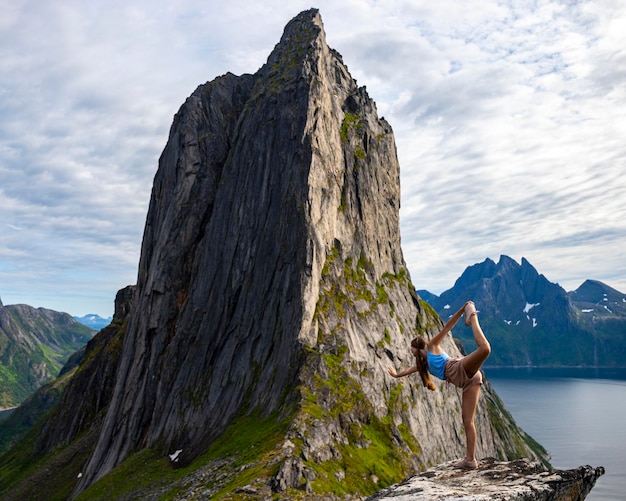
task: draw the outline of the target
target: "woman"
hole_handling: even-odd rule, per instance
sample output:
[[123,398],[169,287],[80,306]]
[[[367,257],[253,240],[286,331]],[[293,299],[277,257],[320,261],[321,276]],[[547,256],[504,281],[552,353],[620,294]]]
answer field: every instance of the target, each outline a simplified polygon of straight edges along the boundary
[[[398,372],[390,365],[388,369],[390,375],[396,378],[419,372],[424,386],[430,389],[435,390],[430,374],[447,381],[463,389],[462,398],[462,419],[465,430],[467,451],[465,458],[453,466],[465,469],[474,469],[478,466],[475,455],[476,439],[476,432],[474,417],[477,406],[482,378],[480,368],[491,352],[491,347],[480,326],[475,306],[473,301],[469,301],[450,318],[441,331],[428,342],[421,337],[415,338],[411,343],[411,350],[416,359],[416,365]],[[445,337],[464,314],[466,326],[471,326],[477,349],[463,358],[452,359],[440,346]]]

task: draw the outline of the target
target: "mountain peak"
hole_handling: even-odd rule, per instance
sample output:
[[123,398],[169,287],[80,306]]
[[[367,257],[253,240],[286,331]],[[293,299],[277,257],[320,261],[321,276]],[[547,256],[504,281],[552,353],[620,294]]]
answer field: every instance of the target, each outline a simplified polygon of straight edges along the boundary
[[[292,20],[266,63],[255,75],[229,76],[199,87],[177,113],[155,178],[141,254],[136,297],[120,357],[120,376],[96,448],[80,483],[87,486],[139,446],[159,446],[163,452],[182,448],[179,464],[186,464],[216,439],[243,409],[263,415],[286,411],[297,401],[305,348],[316,350],[319,365],[319,339],[325,339],[324,350],[346,344],[345,335],[325,334],[319,304],[327,294],[324,284],[350,267],[375,294],[384,274],[408,276],[399,244],[399,169],[391,127],[376,116],[372,100],[357,86],[338,56],[327,47],[318,12],[310,9]],[[390,294],[414,316],[417,308],[406,287]],[[355,356],[371,359],[367,342],[356,338],[349,341]],[[375,338],[368,343],[375,347],[385,327],[374,324]],[[172,414],[170,409],[184,409],[185,420]],[[328,285],[335,293],[346,286]]]
[[[358,87],[338,53],[328,48],[318,11],[309,9],[292,20],[264,66],[252,75],[226,75],[198,87],[177,112],[156,173],[143,238],[137,284],[127,318],[102,331],[112,338],[98,353],[111,354],[110,362],[86,355],[79,377],[115,374],[101,395],[64,395],[64,400],[87,406],[96,401],[105,414],[94,419],[90,457],[74,490],[77,495],[137,451],[148,448],[162,457],[176,457],[176,466],[186,466],[212,448],[228,432],[236,435],[241,422],[268,422],[282,433],[271,445],[271,456],[255,458],[255,475],[278,493],[307,485],[318,492],[342,494],[375,492],[379,482],[390,483],[425,465],[465,453],[458,392],[445,386],[427,395],[413,382],[396,383],[387,373],[387,364],[407,366],[414,363],[409,346],[415,335],[433,336],[442,326],[440,319],[416,295],[400,248],[400,175],[392,126],[377,115],[376,106],[363,87]],[[479,402],[476,416],[480,439],[476,449],[481,456],[540,455],[529,447],[526,437],[489,397]],[[75,425],[47,444],[67,443],[79,427]],[[451,356],[461,356],[458,348],[450,337],[443,346]],[[385,461],[384,480],[371,474]],[[92,409],[71,409],[73,415],[86,416]],[[492,415],[497,415],[498,426],[491,426]],[[240,450],[228,450],[229,456],[242,454]]]
[[284,29],[283,34],[279,43],[283,45],[289,43],[296,41],[299,43],[309,44],[318,34],[324,34],[323,25],[319,10],[315,8],[302,11],[288,22]]
[[280,41],[269,56],[266,64],[262,70],[268,79],[275,79],[286,81],[288,77],[295,76],[304,69],[303,62],[313,54],[322,50],[326,47],[325,35],[321,18],[316,8],[301,12],[286,25]]
[[[507,366],[531,365],[542,366],[614,366],[622,364],[623,336],[626,313],[626,295],[596,280],[586,280],[576,291],[568,293],[557,284],[550,282],[533,267],[528,260],[522,258],[521,266],[507,256],[502,256],[495,270],[491,260],[468,267],[454,286],[437,297],[424,292],[423,297],[442,315],[448,315],[470,298],[474,301],[481,313],[481,325],[489,335],[493,350],[488,364]],[[469,347],[473,346],[473,338],[461,332],[458,337]]]
[[623,293],[615,289],[600,281],[588,279],[583,282],[577,289],[570,294],[571,297],[577,301],[591,303],[598,303],[607,301],[614,302],[622,302],[623,298],[626,302],[626,294]]

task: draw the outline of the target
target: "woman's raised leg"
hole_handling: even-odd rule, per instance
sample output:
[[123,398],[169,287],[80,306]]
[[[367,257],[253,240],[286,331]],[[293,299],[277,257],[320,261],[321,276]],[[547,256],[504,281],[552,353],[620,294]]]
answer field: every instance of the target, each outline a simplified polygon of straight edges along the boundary
[[479,322],[477,313],[475,311],[469,316],[469,320],[473,333],[474,339],[477,345],[477,349],[463,358],[463,365],[468,377],[472,377],[480,368],[491,352],[491,347],[489,342],[483,332]]

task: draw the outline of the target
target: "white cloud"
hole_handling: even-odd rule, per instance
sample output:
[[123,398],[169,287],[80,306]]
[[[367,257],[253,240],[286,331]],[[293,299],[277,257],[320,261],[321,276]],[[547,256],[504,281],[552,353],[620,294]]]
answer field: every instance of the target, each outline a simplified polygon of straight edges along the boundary
[[[318,1],[330,46],[338,50],[359,84],[365,86],[395,130],[402,175],[402,226],[404,254],[416,286],[438,293],[450,287],[467,266],[505,253],[518,260],[523,256],[550,280],[572,290],[588,277],[601,280],[620,290],[626,290],[626,261],[622,244],[626,235],[626,180],[623,175],[626,153],[622,135],[626,129],[626,13],[624,7],[611,1],[466,2],[451,0],[437,2],[353,0],[345,2]],[[228,71],[255,73],[280,38],[284,25],[300,11],[310,7],[309,2],[122,1],[0,2],[0,226],[0,296],[5,304],[24,302],[79,314],[111,315],[116,290],[135,281],[144,221],[152,180],[174,113],[196,86]]]

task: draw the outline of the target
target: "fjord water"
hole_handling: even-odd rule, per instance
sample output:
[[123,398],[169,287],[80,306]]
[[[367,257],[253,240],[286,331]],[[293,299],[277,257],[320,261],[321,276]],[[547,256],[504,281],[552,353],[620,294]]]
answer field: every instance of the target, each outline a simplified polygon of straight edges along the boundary
[[586,500],[592,501],[625,499],[626,485],[626,369],[491,369],[485,369],[485,374],[513,417],[524,430],[547,449],[551,456],[551,464],[557,469],[571,469],[581,465],[604,466],[606,473],[598,481]]

